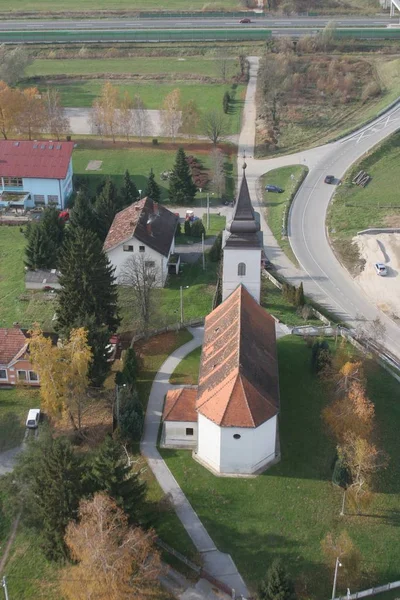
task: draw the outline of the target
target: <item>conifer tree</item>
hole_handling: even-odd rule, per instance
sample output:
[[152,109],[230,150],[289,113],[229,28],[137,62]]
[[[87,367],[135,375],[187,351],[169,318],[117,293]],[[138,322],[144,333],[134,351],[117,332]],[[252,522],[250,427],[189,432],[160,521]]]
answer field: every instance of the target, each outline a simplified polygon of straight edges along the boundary
[[297,289],[296,287],[295,296],[295,306],[300,307],[304,306],[305,302],[303,284],[302,281]]
[[57,268],[60,249],[64,238],[64,229],[65,225],[63,220],[59,218],[59,210],[53,207],[47,207],[43,213],[42,219],[37,223],[31,225],[27,230],[27,235],[28,241],[26,249],[26,266],[31,269],[48,269]]
[[288,575],[285,568],[280,560],[275,560],[267,572],[267,578],[260,584],[258,595],[259,600],[296,600],[296,597],[293,584]]
[[98,233],[102,241],[105,239],[113,221],[116,213],[123,207],[114,184],[111,179],[108,179],[105,184],[100,194],[96,199],[95,208],[98,224]]
[[115,440],[110,436],[107,436],[97,453],[91,466],[89,477],[92,492],[105,491],[116,501],[117,505],[125,511],[131,523],[139,523],[144,501],[145,491],[145,484],[139,481],[138,474],[133,472],[126,462],[126,457],[120,443]]
[[122,373],[123,375],[124,383],[132,387],[136,381],[138,369],[138,363],[135,350],[131,347],[126,350],[124,357]]
[[193,182],[192,177],[185,153],[183,148],[179,148],[177,152],[175,164],[170,178],[169,193],[169,199],[179,205],[184,205],[193,202],[197,191],[197,188]]
[[161,190],[155,179],[155,175],[154,174],[153,169],[151,169],[149,176],[145,193],[145,197],[146,196],[150,198],[155,202],[159,202],[160,200],[161,194]]
[[127,169],[124,174],[123,184],[121,190],[121,200],[122,208],[126,207],[137,201],[139,198],[139,192]]
[[97,216],[95,213],[91,202],[84,193],[80,192],[77,195],[70,217],[70,226],[74,228],[79,227],[96,232],[97,228]]
[[191,225],[189,219],[186,219],[184,223],[184,234],[187,236],[191,236]]

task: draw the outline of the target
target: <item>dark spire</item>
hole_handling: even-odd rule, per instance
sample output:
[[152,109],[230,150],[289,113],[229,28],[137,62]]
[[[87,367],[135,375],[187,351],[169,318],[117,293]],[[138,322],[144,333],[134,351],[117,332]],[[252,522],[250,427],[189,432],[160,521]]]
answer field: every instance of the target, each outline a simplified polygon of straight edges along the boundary
[[260,230],[260,225],[256,221],[245,174],[246,164],[244,161],[243,168],[243,175],[237,200],[234,209],[232,221],[227,226],[227,230],[233,233],[254,233]]

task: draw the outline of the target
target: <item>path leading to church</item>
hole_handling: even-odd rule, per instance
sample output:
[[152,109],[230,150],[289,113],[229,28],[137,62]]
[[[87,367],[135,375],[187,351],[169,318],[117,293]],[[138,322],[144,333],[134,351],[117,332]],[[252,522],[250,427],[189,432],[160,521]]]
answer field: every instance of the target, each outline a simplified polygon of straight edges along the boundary
[[165,494],[169,495],[178,516],[197,549],[202,556],[205,570],[217,579],[234,589],[238,595],[248,596],[248,590],[230,555],[218,551],[213,541],[176,481],[157,449],[157,442],[165,395],[169,390],[181,386],[174,386],[169,383],[169,378],[181,360],[188,354],[203,343],[204,328],[188,328],[194,337],[191,341],[174,351],[163,364],[154,379],[149,398],[145,419],[144,432],[141,444],[141,450]]

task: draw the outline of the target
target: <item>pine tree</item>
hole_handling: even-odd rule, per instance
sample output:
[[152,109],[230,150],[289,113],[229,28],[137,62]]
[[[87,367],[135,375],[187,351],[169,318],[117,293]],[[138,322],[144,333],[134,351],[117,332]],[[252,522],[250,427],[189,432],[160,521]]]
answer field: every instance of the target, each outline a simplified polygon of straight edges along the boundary
[[124,174],[124,178],[123,183],[121,190],[121,198],[122,208],[129,206],[135,202],[139,199],[139,192],[127,169]]
[[206,233],[204,225],[202,220],[198,219],[193,222],[191,228],[191,235],[195,237],[200,237],[204,234]]
[[303,286],[303,285],[302,281],[297,289],[296,287],[295,296],[295,305],[296,307],[300,307],[304,306],[305,302]]
[[285,568],[280,560],[275,560],[267,572],[267,578],[260,584],[258,595],[259,600],[296,600],[296,596],[293,584],[288,575]]
[[161,194],[161,190],[155,179],[155,175],[154,174],[153,169],[151,169],[149,176],[145,193],[145,197],[146,196],[150,198],[155,202],[159,202],[160,200]]
[[229,110],[231,99],[228,91],[227,90],[224,94],[223,99],[223,110],[226,115],[229,111]]
[[209,257],[212,262],[218,262],[221,260],[222,246],[222,232],[219,232],[219,233],[214,242],[209,254]]
[[28,242],[26,248],[26,266],[31,269],[48,269],[57,268],[60,249],[63,241],[65,224],[63,220],[59,218],[59,211],[53,207],[48,207],[44,210],[41,221],[30,226],[27,231],[27,236]]
[[179,148],[177,152],[175,164],[170,178],[169,193],[169,199],[179,205],[184,205],[193,202],[197,191],[197,188],[193,182],[189,166],[187,162],[186,156],[183,148]]
[[118,196],[116,188],[111,179],[108,179],[105,184],[100,194],[97,198],[95,204],[95,208],[98,224],[98,230],[99,236],[102,241],[105,239],[117,212],[123,207],[120,199]]
[[105,491],[116,501],[117,505],[125,511],[129,518],[130,522],[139,523],[142,511],[145,494],[145,484],[139,481],[138,474],[133,472],[126,462],[126,457],[120,443],[114,440],[111,436],[107,436],[97,453],[91,466],[89,477],[92,492]]
[[122,374],[123,374],[124,382],[128,385],[132,387],[135,383],[137,377],[138,369],[138,362],[135,351],[131,346],[126,351],[124,356]]
[[91,202],[84,193],[80,192],[77,195],[71,214],[69,223],[71,227],[75,228],[78,227],[96,232],[97,228],[97,216],[94,211]]
[[186,219],[184,223],[184,234],[187,236],[191,236],[191,225],[189,219]]

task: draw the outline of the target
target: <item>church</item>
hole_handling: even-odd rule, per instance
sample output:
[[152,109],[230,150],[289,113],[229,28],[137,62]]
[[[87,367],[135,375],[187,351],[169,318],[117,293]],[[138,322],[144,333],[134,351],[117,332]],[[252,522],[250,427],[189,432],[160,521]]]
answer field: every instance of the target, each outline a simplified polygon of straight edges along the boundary
[[198,386],[178,388],[167,392],[163,413],[162,446],[168,448],[186,448],[192,450],[193,458],[218,476],[250,476],[261,472],[280,459],[278,418],[279,412],[279,381],[275,326],[275,320],[260,306],[262,243],[260,228],[253,209],[246,179],[244,163],[241,185],[231,221],[227,224],[223,239],[222,303],[206,317],[204,339],[201,356]]

